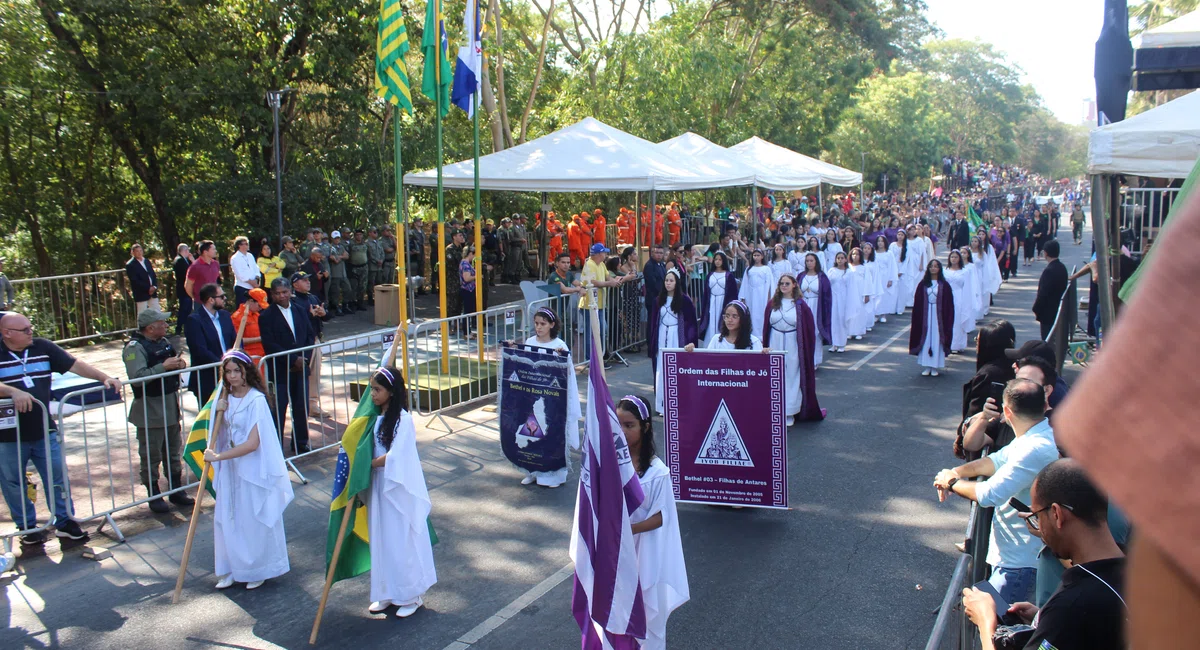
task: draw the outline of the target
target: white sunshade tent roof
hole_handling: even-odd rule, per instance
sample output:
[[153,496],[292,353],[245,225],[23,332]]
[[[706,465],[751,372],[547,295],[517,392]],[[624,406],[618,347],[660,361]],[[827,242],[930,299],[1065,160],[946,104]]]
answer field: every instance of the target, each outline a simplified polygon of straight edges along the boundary
[[672,157],[678,156],[689,157],[705,168],[741,181],[738,185],[753,185],[760,173],[758,169],[742,160],[741,157],[693,132],[687,132],[678,136],[655,145],[661,151]]
[[1138,48],[1173,47],[1187,47],[1200,45],[1200,9],[1192,12],[1153,29],[1144,32],[1133,39],[1133,47]]
[[1163,105],[1120,122],[1109,124],[1091,131],[1089,139],[1088,168],[1090,174],[1116,173],[1159,178],[1186,178],[1200,156],[1200,91],[1195,91]]
[[[577,123],[531,141],[480,158],[480,188],[488,190],[547,192],[694,190],[752,184],[753,178],[741,173],[712,168],[686,154],[670,155],[657,148],[655,144],[622,131],[589,117]],[[473,189],[474,160],[466,160],[443,167],[443,186],[452,189]],[[431,187],[436,185],[436,169],[405,174],[404,184]]]
[[759,185],[778,190],[804,189],[822,183],[839,186],[850,186],[862,184],[862,174],[799,153],[754,136],[728,149],[740,156],[748,163],[754,165],[765,173],[784,173],[799,179],[816,178],[806,185],[785,186],[781,187],[760,180]]

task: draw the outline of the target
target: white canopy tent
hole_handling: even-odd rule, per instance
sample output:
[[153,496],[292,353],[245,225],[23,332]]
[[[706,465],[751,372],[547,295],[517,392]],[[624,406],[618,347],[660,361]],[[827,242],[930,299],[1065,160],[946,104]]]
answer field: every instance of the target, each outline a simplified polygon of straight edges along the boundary
[[1163,105],[1120,122],[1106,125],[1093,130],[1089,138],[1088,168],[1089,174],[1124,174],[1160,178],[1186,178],[1200,156],[1200,91],[1195,91]]
[[733,146],[728,149],[739,156],[745,163],[753,165],[767,173],[779,174],[784,173],[800,179],[816,178],[806,185],[796,185],[774,186],[760,178],[759,185],[770,189],[783,190],[803,189],[822,183],[838,186],[862,185],[862,174],[822,161],[774,144],[755,136]]
[[762,171],[742,160],[739,156],[693,132],[687,132],[676,137],[654,145],[658,149],[672,158],[681,157],[693,160],[707,168],[726,174],[730,177],[744,180],[740,185],[753,185]]
[[[480,158],[480,188],[488,190],[547,192],[693,190],[750,185],[754,175],[742,169],[715,167],[684,153],[668,154],[657,148],[655,144],[588,117],[577,123],[531,141]],[[443,167],[443,186],[449,189],[473,189],[474,160],[466,160]],[[404,184],[431,187],[437,185],[436,169],[405,174]]]
[[1200,9],[1190,13],[1150,30],[1145,31],[1132,39],[1133,48],[1180,47],[1200,46]]

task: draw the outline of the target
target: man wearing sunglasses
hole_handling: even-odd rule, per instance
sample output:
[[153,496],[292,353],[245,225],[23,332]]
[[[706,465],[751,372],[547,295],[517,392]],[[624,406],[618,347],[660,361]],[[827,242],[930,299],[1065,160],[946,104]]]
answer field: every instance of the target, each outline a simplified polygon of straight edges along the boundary
[[[1003,393],[1003,417],[1012,429],[1015,440],[992,454],[953,469],[943,469],[933,481],[942,502],[950,492],[978,503],[982,507],[995,509],[986,561],[993,569],[989,581],[1008,603],[1032,599],[1036,576],[1037,556],[1042,544],[1028,530],[1016,511],[1007,502],[1014,497],[1028,503],[1030,488],[1037,473],[1059,457],[1050,423],[1046,416],[1046,390],[1032,380],[1018,378],[1008,382]],[[964,480],[982,478],[988,480]]]

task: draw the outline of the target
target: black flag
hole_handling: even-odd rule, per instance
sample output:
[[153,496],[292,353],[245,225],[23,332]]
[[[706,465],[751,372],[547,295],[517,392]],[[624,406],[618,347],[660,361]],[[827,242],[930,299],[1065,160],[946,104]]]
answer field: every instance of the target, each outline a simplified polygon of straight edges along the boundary
[[1133,50],[1129,39],[1127,6],[1125,0],[1105,0],[1104,20],[1100,36],[1096,42],[1094,72],[1096,88],[1097,116],[1099,126],[1109,122],[1119,122],[1125,118],[1127,98],[1131,86],[1133,59]]

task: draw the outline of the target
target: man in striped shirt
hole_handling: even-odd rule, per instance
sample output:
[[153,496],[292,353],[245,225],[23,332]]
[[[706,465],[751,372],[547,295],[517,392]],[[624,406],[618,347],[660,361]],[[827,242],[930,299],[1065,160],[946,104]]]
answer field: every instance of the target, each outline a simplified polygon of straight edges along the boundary
[[[0,423],[0,486],[14,522],[20,530],[37,529],[35,505],[29,500],[24,480],[26,467],[31,460],[40,475],[43,486],[53,484],[53,499],[48,494],[57,537],[79,540],[87,536],[72,518],[73,510],[67,497],[63,458],[53,417],[46,413],[49,431],[43,427],[43,409],[51,403],[51,374],[70,372],[103,383],[106,388],[120,391],[121,382],[71,355],[49,340],[34,337],[31,322],[22,314],[10,313],[0,318],[0,398],[11,398],[18,413],[15,423]],[[22,535],[22,546],[40,545],[46,540],[43,532],[32,532]],[[35,399],[42,403],[40,408],[33,403]]]

